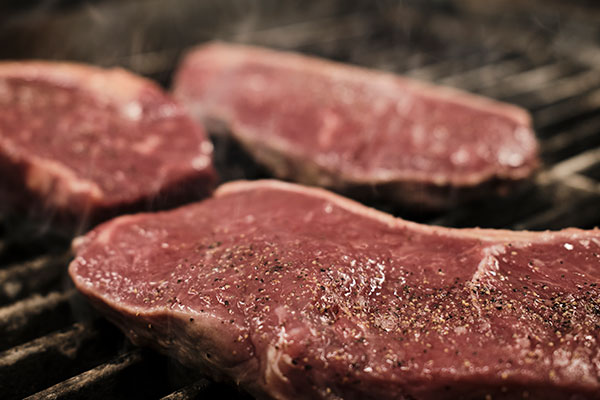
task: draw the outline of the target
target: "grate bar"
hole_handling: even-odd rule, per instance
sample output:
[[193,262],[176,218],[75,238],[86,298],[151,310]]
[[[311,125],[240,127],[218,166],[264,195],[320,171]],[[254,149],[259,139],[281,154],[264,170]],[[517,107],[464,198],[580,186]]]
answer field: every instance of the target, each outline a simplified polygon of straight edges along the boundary
[[407,69],[420,65],[426,62],[431,62],[430,57],[426,52],[416,51],[405,46],[396,46],[382,45],[378,46],[370,42],[366,42],[362,44],[352,46],[349,52],[348,62],[354,64],[371,68],[376,68],[382,70],[398,72]]
[[579,43],[575,46],[573,46],[573,40],[578,40],[571,37],[565,37],[565,35],[558,35],[553,42],[554,48],[557,52],[567,55],[568,57],[592,68],[597,68],[600,64],[600,49],[595,43],[594,45],[587,43]]
[[583,96],[574,98],[542,109],[534,112],[534,118],[535,124],[538,128],[538,131],[542,129],[546,129],[554,125],[570,120],[577,116],[592,112],[600,109],[600,89],[597,89]]
[[93,397],[97,398],[102,396],[98,394],[92,396],[92,391],[108,381],[114,380],[115,376],[121,373],[125,370],[143,361],[142,350],[136,349],[115,358],[111,361],[96,367],[64,381],[28,397],[29,400],[40,399],[49,400],[76,396],[86,398]]
[[[542,151],[544,158],[552,163],[554,163],[588,148],[600,145],[600,118],[600,114],[580,121],[568,128],[542,142]],[[569,153],[571,147],[579,147]]]
[[600,71],[591,69],[584,71],[574,75],[548,82],[540,87],[536,90],[513,99],[512,100],[530,109],[537,109],[541,107],[559,102],[586,92],[593,88],[600,86]]
[[206,379],[202,379],[170,394],[160,399],[163,400],[174,400],[211,399],[223,398],[241,400],[251,400],[255,398],[240,391],[236,386],[225,383],[216,383]]
[[71,322],[72,317],[70,311],[69,301],[75,296],[75,290],[72,289],[66,292],[52,292],[47,295],[43,296],[36,294],[28,298],[0,309],[0,333],[3,339],[0,345],[0,350],[7,348],[26,341],[41,334],[60,328]]
[[491,86],[481,91],[481,93],[487,96],[504,99],[521,94],[533,91],[540,87],[568,74],[574,72],[575,66],[561,62],[557,62],[536,67],[532,69],[512,75],[500,80],[500,82],[496,82]]
[[57,282],[61,277],[67,263],[71,257],[70,253],[57,256],[43,256],[30,261],[9,266],[5,269],[0,270],[0,305],[9,303],[25,297],[34,293],[41,293],[44,289]]
[[352,57],[352,62],[358,65],[362,65],[367,67],[395,73],[400,73],[408,69],[415,68],[430,62],[431,57],[428,53],[422,52],[412,52],[408,51],[401,56],[397,51],[393,56],[387,55],[376,56],[375,60],[367,58],[363,55]]
[[24,344],[10,349],[0,354],[0,391],[5,398],[18,397],[37,391],[55,382],[66,378],[77,372],[77,369],[85,369],[94,356],[94,352],[103,353],[92,345],[105,336],[98,330],[83,323],[76,323],[66,329],[43,336]]
[[227,39],[243,43],[251,43],[259,45],[271,46],[283,48],[299,48],[320,43],[336,41],[352,37],[367,36],[372,30],[370,20],[362,13],[356,13],[340,16],[306,21],[285,25],[239,33],[229,34]]
[[447,59],[405,71],[404,74],[409,77],[417,79],[433,81],[441,79],[444,77],[461,70],[478,68],[483,64],[499,62],[500,60],[509,58],[508,54],[498,52],[494,52],[484,59],[479,51],[474,54],[468,55],[461,59]]
[[450,76],[439,79],[438,83],[473,91],[495,84],[498,79],[520,72],[527,68],[530,64],[525,59],[519,58],[514,58],[502,61],[486,65]]
[[[600,182],[593,179],[584,175],[578,173],[571,176],[564,182],[568,186],[582,191],[586,191],[600,196]],[[598,200],[600,203],[600,198]]]
[[50,352],[54,350],[58,351],[64,354],[69,353],[69,356],[78,349],[66,345],[66,343],[80,343],[75,339],[84,339],[90,335],[94,335],[95,331],[80,323],[76,323],[62,332],[58,332],[43,336],[20,346],[14,347],[0,354],[0,371],[3,368],[12,368],[24,362],[31,357],[38,358],[44,353]]
[[573,175],[591,167],[600,160],[600,148],[595,148],[582,153],[574,157],[570,158],[555,165],[541,175],[542,180],[547,179],[563,181],[567,183],[571,177]]
[[207,379],[203,379],[172,393],[169,395],[165,396],[160,400],[180,400],[193,399],[197,398],[208,391],[211,387],[216,385],[215,383]]
[[[368,35],[370,27],[363,14],[349,14],[341,17],[329,17],[308,21],[304,21],[260,29],[241,32],[226,32],[221,34],[224,39],[236,42],[278,47],[287,49],[292,48],[297,49],[308,46],[334,44],[333,48],[338,48],[334,42],[354,37]],[[179,57],[179,56],[187,50],[177,47],[145,52],[137,52],[125,57],[116,60],[116,64],[125,66],[141,74],[148,75],[155,75],[171,70]],[[207,34],[206,39],[212,38],[215,34]]]

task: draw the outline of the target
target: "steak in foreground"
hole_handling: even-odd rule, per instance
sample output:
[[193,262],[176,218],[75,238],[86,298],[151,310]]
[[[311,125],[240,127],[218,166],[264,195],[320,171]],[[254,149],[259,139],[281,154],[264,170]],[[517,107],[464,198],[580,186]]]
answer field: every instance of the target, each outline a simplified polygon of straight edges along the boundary
[[218,379],[233,380],[255,395],[280,399],[487,399],[600,399],[600,231],[571,229],[555,232],[521,232],[475,229],[451,229],[421,225],[400,220],[323,190],[274,181],[234,182],[220,187],[212,198],[168,212],[123,216],[103,224],[75,242],[76,257],[68,269],[78,289],[125,332],[135,344],[148,345]]
[[409,205],[435,209],[449,207],[454,203],[470,199],[495,190],[505,190],[529,176],[538,164],[537,145],[528,113],[523,109],[446,87],[435,86],[386,73],[340,64],[296,54],[245,46],[214,43],[194,49],[183,61],[175,78],[174,92],[196,118],[209,124],[216,121],[228,126],[233,137],[242,144],[255,159],[269,168],[278,177],[312,185],[323,186],[359,196],[367,192]]
[[0,213],[23,213],[54,220],[63,225],[86,225],[126,211],[163,207],[202,197],[210,193],[216,179],[212,164],[212,147],[203,129],[187,116],[184,109],[152,82],[120,69],[104,69],[76,64],[44,62],[2,62],[0,66],[0,192]]

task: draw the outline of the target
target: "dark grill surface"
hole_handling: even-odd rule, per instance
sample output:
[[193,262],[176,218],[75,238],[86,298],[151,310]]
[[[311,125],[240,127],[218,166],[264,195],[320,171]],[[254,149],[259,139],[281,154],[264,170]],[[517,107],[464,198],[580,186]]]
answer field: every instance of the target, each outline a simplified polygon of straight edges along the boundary
[[[380,209],[420,222],[459,227],[474,226],[521,229],[556,229],[572,226],[588,228],[600,225],[600,67],[600,48],[595,43],[600,34],[597,22],[600,10],[593,2],[559,2],[553,7],[548,2],[499,0],[482,2],[464,0],[446,1],[328,1],[310,2],[186,0],[168,1],[139,0],[135,1],[89,1],[7,2],[0,6],[0,58],[42,58],[78,60],[103,65],[120,65],[157,80],[166,87],[182,51],[199,42],[214,38],[295,50],[346,62],[377,68],[460,88],[520,105],[531,111],[542,148],[543,168],[531,182],[513,194],[488,199],[441,214],[416,214],[385,204],[372,204]],[[0,229],[0,398],[165,398],[172,399],[248,397],[232,387],[203,379],[168,358],[132,346],[117,329],[93,312],[73,289],[65,270],[69,260],[68,242],[40,228],[26,228],[12,220],[4,220]],[[220,138],[216,144],[217,167],[223,180],[269,176],[232,142]]]

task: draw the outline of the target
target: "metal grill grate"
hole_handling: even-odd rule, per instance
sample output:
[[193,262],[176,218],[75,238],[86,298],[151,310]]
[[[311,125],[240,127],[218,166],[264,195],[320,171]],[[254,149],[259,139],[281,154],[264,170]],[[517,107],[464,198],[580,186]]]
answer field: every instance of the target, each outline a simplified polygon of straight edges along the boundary
[[[600,49],[566,32],[548,30],[543,20],[524,29],[523,20],[534,20],[527,12],[505,22],[464,8],[464,1],[427,2],[436,8],[423,8],[423,3],[359,2],[321,1],[309,6],[295,2],[291,8],[274,1],[252,2],[251,17],[247,17],[247,3],[233,0],[225,2],[181,0],[174,2],[143,0],[124,2],[109,1],[89,3],[61,2],[61,11],[52,15],[52,8],[6,20],[0,31],[0,45],[2,58],[68,58],[104,65],[120,64],[168,85],[179,55],[193,43],[214,37],[290,49],[352,63],[402,73],[422,79],[453,86],[521,105],[532,111],[545,165],[529,185],[508,196],[483,201],[439,215],[412,215],[384,204],[381,209],[424,222],[459,227],[473,226],[526,229],[555,229],[571,226],[587,228],[600,224],[600,69],[594,68]],[[131,346],[117,330],[93,312],[75,292],[66,275],[68,242],[17,233],[6,220],[0,238],[0,392],[3,398],[160,398],[175,399],[248,397],[228,386],[200,379],[170,359]],[[223,138],[216,145],[217,166],[224,180],[269,176],[238,147]],[[578,25],[569,18],[566,25]]]

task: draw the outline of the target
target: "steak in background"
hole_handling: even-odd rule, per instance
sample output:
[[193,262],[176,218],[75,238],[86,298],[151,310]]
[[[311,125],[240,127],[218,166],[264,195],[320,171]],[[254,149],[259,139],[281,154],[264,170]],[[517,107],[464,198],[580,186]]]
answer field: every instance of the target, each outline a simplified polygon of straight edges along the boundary
[[537,145],[528,113],[520,108],[445,87],[434,86],[385,73],[294,54],[245,46],[213,43],[198,48],[187,55],[181,64],[175,78],[174,93],[191,111],[196,118],[210,124],[217,122],[228,126],[233,136],[261,163],[267,166],[277,177],[330,188],[357,196],[369,193],[408,205],[434,209],[442,209],[494,190],[503,189],[529,176],[538,164]]
[[216,180],[212,164],[212,147],[203,129],[188,117],[184,109],[152,82],[120,69],[102,69],[84,65],[44,62],[0,62],[0,176],[0,211],[4,213],[20,213],[38,218],[51,220],[62,226],[80,228],[126,211],[170,206],[209,195]]
[[100,226],[74,242],[76,257],[68,269],[78,289],[139,345],[149,345],[219,379],[234,380],[253,394],[280,399],[486,399],[567,399],[600,399],[600,231],[571,229],[555,232],[518,232],[499,230],[437,228],[403,221],[323,190],[275,181],[231,182],[219,188],[211,199],[170,211],[119,217]]

